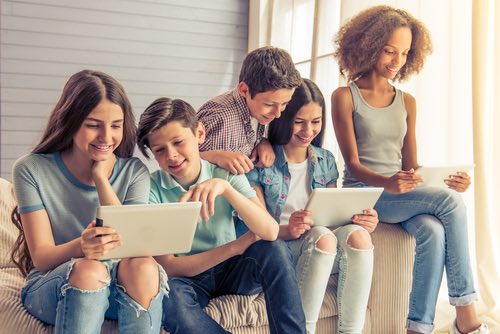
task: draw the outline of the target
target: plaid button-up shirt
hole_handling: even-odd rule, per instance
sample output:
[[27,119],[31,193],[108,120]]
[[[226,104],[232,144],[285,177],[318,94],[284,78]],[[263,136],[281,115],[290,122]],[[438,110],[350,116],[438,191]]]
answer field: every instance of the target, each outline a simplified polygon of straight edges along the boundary
[[222,150],[225,151],[239,152],[250,155],[255,145],[259,143],[264,134],[265,126],[258,124],[257,133],[252,129],[250,111],[245,99],[238,92],[236,88],[216,97],[205,103],[198,112],[198,120],[204,124],[206,132],[206,139],[204,143],[199,146],[200,151]]

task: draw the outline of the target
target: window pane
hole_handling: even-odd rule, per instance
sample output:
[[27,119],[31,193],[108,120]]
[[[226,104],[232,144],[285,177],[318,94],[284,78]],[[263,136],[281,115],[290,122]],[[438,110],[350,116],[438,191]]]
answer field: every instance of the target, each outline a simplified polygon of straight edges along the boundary
[[333,39],[339,28],[340,16],[340,0],[318,0],[319,6],[318,49],[318,56],[331,53],[333,52]]
[[297,70],[298,70],[303,78],[310,78],[310,77],[311,61],[299,64],[296,65]]
[[316,83],[324,95],[326,107],[325,132],[323,147],[330,150],[334,154],[338,162],[341,157],[335,137],[331,117],[331,103],[330,98],[332,93],[339,85],[339,76],[338,67],[333,57],[329,56],[318,59],[316,77]]
[[295,62],[300,62],[311,58],[312,41],[314,18],[314,8],[315,0],[295,0],[294,2],[292,26],[292,36],[291,55]]

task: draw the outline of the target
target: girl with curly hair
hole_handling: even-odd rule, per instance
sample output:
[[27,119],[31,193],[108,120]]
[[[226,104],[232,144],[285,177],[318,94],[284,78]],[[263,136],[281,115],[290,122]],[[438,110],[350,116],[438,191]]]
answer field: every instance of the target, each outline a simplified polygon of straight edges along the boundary
[[488,328],[479,321],[473,303],[477,298],[469,259],[466,208],[458,192],[464,192],[470,184],[470,178],[465,172],[459,172],[444,181],[448,187],[417,187],[422,180],[418,173],[415,126],[416,120],[416,105],[414,97],[394,87],[391,82],[405,80],[422,69],[426,57],[432,50],[430,34],[423,24],[405,11],[387,6],[376,6],[361,12],[342,26],[335,40],[335,57],[338,61],[341,73],[347,78],[349,84],[334,91],[332,95],[332,115],[336,136],[345,162],[344,187],[361,187],[368,186],[385,187],[384,192],[375,206],[381,221],[389,223],[401,223],[403,228],[416,238],[416,250],[412,289],[410,297],[407,333],[432,333],[436,304],[444,269],[446,268],[450,304],[456,307],[456,319],[451,333],[489,333]]

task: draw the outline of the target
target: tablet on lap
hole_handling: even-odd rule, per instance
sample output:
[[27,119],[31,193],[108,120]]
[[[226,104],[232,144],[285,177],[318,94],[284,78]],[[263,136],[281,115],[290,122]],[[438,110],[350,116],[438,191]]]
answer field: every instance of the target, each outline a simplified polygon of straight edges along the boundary
[[184,203],[146,204],[136,205],[108,206],[102,206],[97,209],[96,222],[102,221],[102,226],[113,227],[121,237],[122,245],[105,254],[101,259],[121,258],[147,256],[156,256],[168,254],[185,253],[190,252],[200,212],[201,202],[186,202]]
[[315,225],[331,227],[337,227],[351,223],[351,219],[353,215],[361,213],[363,210],[373,208],[378,199],[382,193],[384,188],[379,188],[369,187],[367,188],[321,188],[313,189],[305,208],[312,211],[313,219]]

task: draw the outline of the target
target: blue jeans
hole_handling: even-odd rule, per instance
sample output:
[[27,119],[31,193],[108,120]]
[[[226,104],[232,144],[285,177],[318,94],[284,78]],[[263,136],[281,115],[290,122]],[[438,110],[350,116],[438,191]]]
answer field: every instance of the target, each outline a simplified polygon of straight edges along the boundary
[[407,324],[408,329],[423,333],[432,333],[436,305],[444,268],[446,272],[450,304],[454,306],[463,306],[471,304],[477,297],[474,287],[469,257],[466,208],[460,194],[447,188],[429,187],[422,187],[405,194],[392,194],[384,192],[375,206],[381,221],[389,223],[401,223],[403,228],[416,238],[416,249],[412,288],[409,305],[409,312]]
[[270,333],[305,333],[305,319],[301,304],[295,273],[287,246],[282,240],[271,241],[259,241],[250,246],[242,255],[233,257],[210,269],[194,277],[171,277],[169,283],[170,287],[169,298],[165,298],[163,302],[163,324],[166,330],[173,334],[188,333],[186,334],[228,333],[216,322],[201,309],[208,305],[210,299],[223,295],[232,294],[252,295],[264,290]]
[[119,286],[117,280],[117,272],[119,261],[103,261],[108,271],[110,279],[104,282],[105,287],[94,290],[82,290],[69,285],[69,277],[74,264],[78,260],[71,260],[46,273],[34,271],[28,276],[27,281],[21,292],[22,301],[28,312],[38,319],[48,324],[55,326],[55,333],[100,333],[104,318],[118,320],[119,333],[160,333],[162,310],[161,305],[166,288],[166,275],[163,268],[159,265],[160,290],[152,301],[148,310],[144,308],[125,293],[123,287]]
[[[348,224],[332,231],[325,227],[315,226],[298,239],[287,241],[293,260],[296,265],[296,273],[306,320],[307,333],[315,334],[316,326],[330,275],[339,273],[337,288],[337,300],[339,320],[338,325],[338,333],[361,333],[364,326],[365,317],[371,285],[373,268],[373,249],[355,249],[348,245],[347,240],[352,232],[363,229],[360,225]],[[328,235],[334,237],[337,241],[337,253],[332,253],[321,250],[316,247],[316,243],[323,237]]]

